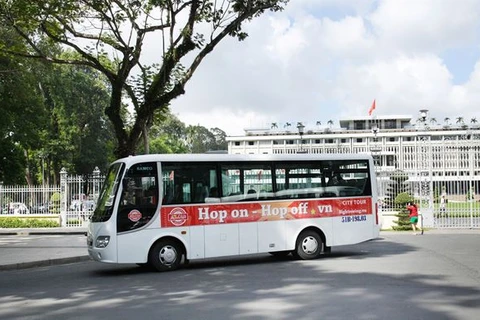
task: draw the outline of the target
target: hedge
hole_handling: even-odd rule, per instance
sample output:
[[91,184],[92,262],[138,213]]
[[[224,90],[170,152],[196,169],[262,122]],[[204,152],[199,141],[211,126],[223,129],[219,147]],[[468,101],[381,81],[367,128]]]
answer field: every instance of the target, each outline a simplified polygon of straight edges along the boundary
[[59,227],[58,221],[54,221],[49,219],[27,218],[6,217],[0,217],[0,228],[48,228]]

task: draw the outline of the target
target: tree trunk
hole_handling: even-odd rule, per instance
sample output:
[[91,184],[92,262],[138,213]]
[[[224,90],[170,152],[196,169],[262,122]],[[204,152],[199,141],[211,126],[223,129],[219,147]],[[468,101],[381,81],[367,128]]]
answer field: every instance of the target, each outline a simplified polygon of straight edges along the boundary
[[143,135],[142,133],[143,138],[145,154],[149,154],[149,144],[148,129],[146,123],[143,129]]

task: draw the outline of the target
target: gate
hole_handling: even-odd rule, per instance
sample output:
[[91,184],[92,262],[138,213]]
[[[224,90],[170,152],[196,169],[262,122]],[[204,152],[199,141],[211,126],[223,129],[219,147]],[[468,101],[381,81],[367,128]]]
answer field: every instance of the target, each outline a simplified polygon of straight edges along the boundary
[[397,162],[390,166],[382,165],[382,156],[387,153],[385,149],[380,148],[378,153],[373,155],[376,161],[379,195],[382,213],[392,213],[401,209],[395,203],[395,197],[400,193],[405,192],[414,198],[420,209],[426,227],[437,228],[480,228],[480,133],[469,133],[468,135],[438,141],[427,135],[421,135],[415,144],[396,151],[401,161]]
[[68,176],[66,171],[63,167],[60,173],[61,205],[61,209],[60,216],[61,226],[68,227],[76,227],[85,226],[94,211],[104,177],[100,175],[100,171],[97,166],[92,174],[87,176],[78,175],[76,176]]

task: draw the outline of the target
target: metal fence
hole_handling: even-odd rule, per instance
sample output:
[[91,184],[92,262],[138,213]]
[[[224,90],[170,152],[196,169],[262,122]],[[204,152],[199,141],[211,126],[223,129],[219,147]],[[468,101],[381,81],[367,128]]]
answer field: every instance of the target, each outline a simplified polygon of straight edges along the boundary
[[439,179],[420,171],[414,172],[392,171],[385,172],[377,172],[377,177],[381,210],[383,214],[393,214],[403,209],[401,205],[396,202],[400,193],[407,193],[418,204],[423,217],[425,226],[432,228],[480,228],[480,196],[478,192],[480,185],[479,177],[469,175],[465,176],[451,177],[451,179]]
[[[426,227],[435,228],[480,228],[480,177],[472,174],[444,177],[438,177],[431,174],[430,170],[415,169],[403,171],[397,170],[377,171],[378,186],[381,205],[380,210],[385,214],[394,214],[402,209],[395,201],[399,194],[405,192],[412,196],[419,205]],[[5,186],[0,184],[0,200],[1,216],[20,216],[57,218],[62,226],[71,227],[84,226],[88,221],[95,207],[104,177],[97,168],[88,176],[70,176],[63,168],[60,174],[60,186]]]
[[1,214],[8,215],[22,215],[31,214],[33,215],[55,213],[60,214],[60,186],[6,186],[0,185],[0,202]]
[[86,176],[74,175],[69,175],[64,168],[60,173],[60,186],[5,186],[0,184],[0,202],[1,214],[4,216],[16,216],[38,218],[58,219],[61,226],[68,227],[80,227],[85,225],[88,221],[95,208],[96,203],[104,177],[100,173],[99,169],[96,167],[92,174]]

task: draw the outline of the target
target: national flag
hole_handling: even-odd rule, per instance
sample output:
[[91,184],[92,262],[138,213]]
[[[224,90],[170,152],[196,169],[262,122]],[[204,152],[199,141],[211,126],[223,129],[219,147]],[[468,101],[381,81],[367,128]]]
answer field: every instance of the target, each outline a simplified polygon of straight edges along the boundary
[[376,101],[374,98],[372,105],[369,110],[368,113],[369,116],[371,116],[373,112],[376,108]]

